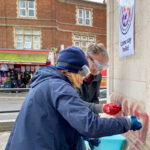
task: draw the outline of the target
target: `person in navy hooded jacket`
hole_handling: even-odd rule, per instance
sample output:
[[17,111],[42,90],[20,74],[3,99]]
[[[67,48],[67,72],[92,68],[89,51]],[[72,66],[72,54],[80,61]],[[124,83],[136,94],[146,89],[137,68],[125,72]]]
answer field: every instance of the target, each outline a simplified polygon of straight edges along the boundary
[[81,85],[83,78],[89,75],[89,65],[85,55],[83,51],[79,48],[72,46],[60,51],[60,54],[58,58],[56,67],[52,66],[47,66],[39,68],[34,75],[31,81],[31,87],[29,92],[26,97],[18,116],[15,123],[6,146],[6,150],[77,150],[77,144],[81,135],[88,137],[95,138],[117,134],[125,133],[129,130],[139,130],[142,126],[142,125],[136,116],[132,116],[116,118],[100,118],[91,111],[84,102],[80,98],[75,89]]

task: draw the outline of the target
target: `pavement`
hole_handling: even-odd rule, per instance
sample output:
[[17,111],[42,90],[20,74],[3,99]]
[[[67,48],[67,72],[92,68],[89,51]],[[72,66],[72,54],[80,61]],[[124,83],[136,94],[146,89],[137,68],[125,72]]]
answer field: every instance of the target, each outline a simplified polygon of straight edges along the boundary
[[0,150],[5,150],[6,145],[10,134],[10,132],[6,131],[8,132],[0,132]]

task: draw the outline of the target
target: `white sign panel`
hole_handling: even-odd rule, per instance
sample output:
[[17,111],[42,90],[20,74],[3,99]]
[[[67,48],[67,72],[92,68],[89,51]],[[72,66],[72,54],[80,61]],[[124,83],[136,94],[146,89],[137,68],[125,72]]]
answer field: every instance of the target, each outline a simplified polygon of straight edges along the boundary
[[120,4],[119,19],[119,45],[120,57],[128,56],[134,54],[134,0],[120,0]]

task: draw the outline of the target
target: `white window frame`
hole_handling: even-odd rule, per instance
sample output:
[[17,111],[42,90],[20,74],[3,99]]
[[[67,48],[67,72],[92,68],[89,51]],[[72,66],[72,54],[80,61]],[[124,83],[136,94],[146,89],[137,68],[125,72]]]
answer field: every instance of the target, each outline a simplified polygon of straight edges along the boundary
[[[83,8],[77,7],[76,9],[77,13],[76,17],[77,15],[76,20],[77,24],[79,25],[92,26],[92,18],[93,12],[92,14],[92,9],[87,8]],[[89,17],[86,16],[86,12],[89,11]],[[79,15],[79,11],[81,10],[82,12],[82,16]],[[89,20],[89,24],[86,23],[87,18]],[[79,22],[79,19],[82,19],[82,23]]]
[[[15,28],[15,48],[18,49],[30,49],[37,50],[41,49],[41,31],[36,29],[29,29],[23,28],[25,29],[19,28]],[[30,36],[31,37],[31,41],[29,41],[25,40],[26,36]],[[34,41],[34,37],[37,37],[35,36],[39,37],[39,41]],[[17,43],[22,43],[22,46],[21,47],[17,47]],[[20,41],[17,41],[17,37],[19,37],[19,36],[23,38],[21,38],[20,39]],[[25,32],[25,30],[29,30],[30,31],[29,33]],[[28,44],[32,46],[26,47],[26,44],[28,45]],[[35,44],[38,44],[40,45],[37,45],[35,48]],[[20,30],[20,32],[16,32],[18,31]],[[35,31],[37,32],[34,32]],[[21,40],[22,39],[22,42]],[[36,48],[37,47],[39,48]]]
[[[19,1],[19,13],[20,17],[26,17],[26,5],[25,3],[25,8],[20,6],[20,0]],[[25,15],[23,15],[21,14],[21,10],[24,10],[25,11]],[[24,2],[25,2],[25,1],[24,0]]]
[[[18,11],[19,17],[24,18],[35,18],[36,17],[36,13],[35,15],[36,11],[35,6],[36,3],[34,2],[37,0],[18,0]],[[24,2],[25,2],[25,8],[21,8],[20,5],[21,1]],[[34,8],[29,8],[29,2],[33,2]],[[29,11],[32,10],[33,10],[34,14],[34,16],[29,16]],[[21,14],[21,10],[25,10],[25,15],[23,15]]]
[[[30,2],[32,1],[28,1],[28,17],[35,17],[35,1],[34,1],[33,5],[34,3],[33,8],[29,8],[29,2]],[[34,14],[34,16],[29,16],[29,11],[32,10],[33,10]]]
[[[94,35],[88,35],[80,33],[75,33],[71,36],[74,36],[72,37],[73,41],[73,45],[78,47],[82,49],[84,51],[86,51],[87,48],[90,43],[95,43],[96,41],[96,36]],[[84,42],[86,42],[86,45],[83,45]]]
[[[81,24],[81,26],[84,22],[84,10],[79,8],[78,11],[78,24]],[[82,15],[80,16],[79,12],[82,11]],[[82,23],[79,22],[80,18],[82,21]]]
[[[85,10],[85,25],[91,25],[91,11],[86,9]],[[86,16],[86,12],[89,11],[89,17]],[[86,24],[86,20],[89,20],[89,24]]]

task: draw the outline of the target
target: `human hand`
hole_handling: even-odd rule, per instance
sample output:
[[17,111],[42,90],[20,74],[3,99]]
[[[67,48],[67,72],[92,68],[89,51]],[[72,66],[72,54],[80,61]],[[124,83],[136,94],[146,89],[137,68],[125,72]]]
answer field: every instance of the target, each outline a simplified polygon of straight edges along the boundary
[[128,122],[130,126],[130,130],[137,131],[135,130],[140,130],[142,128],[142,124],[139,119],[138,117],[131,115],[127,117],[129,120]]
[[96,146],[97,147],[100,143],[100,139],[98,138],[89,138],[84,136],[83,139],[87,141],[88,141],[90,148],[92,149]]
[[121,105],[118,105],[110,103],[111,104],[105,104],[103,107],[103,112],[110,115],[114,115],[120,112],[121,110]]

